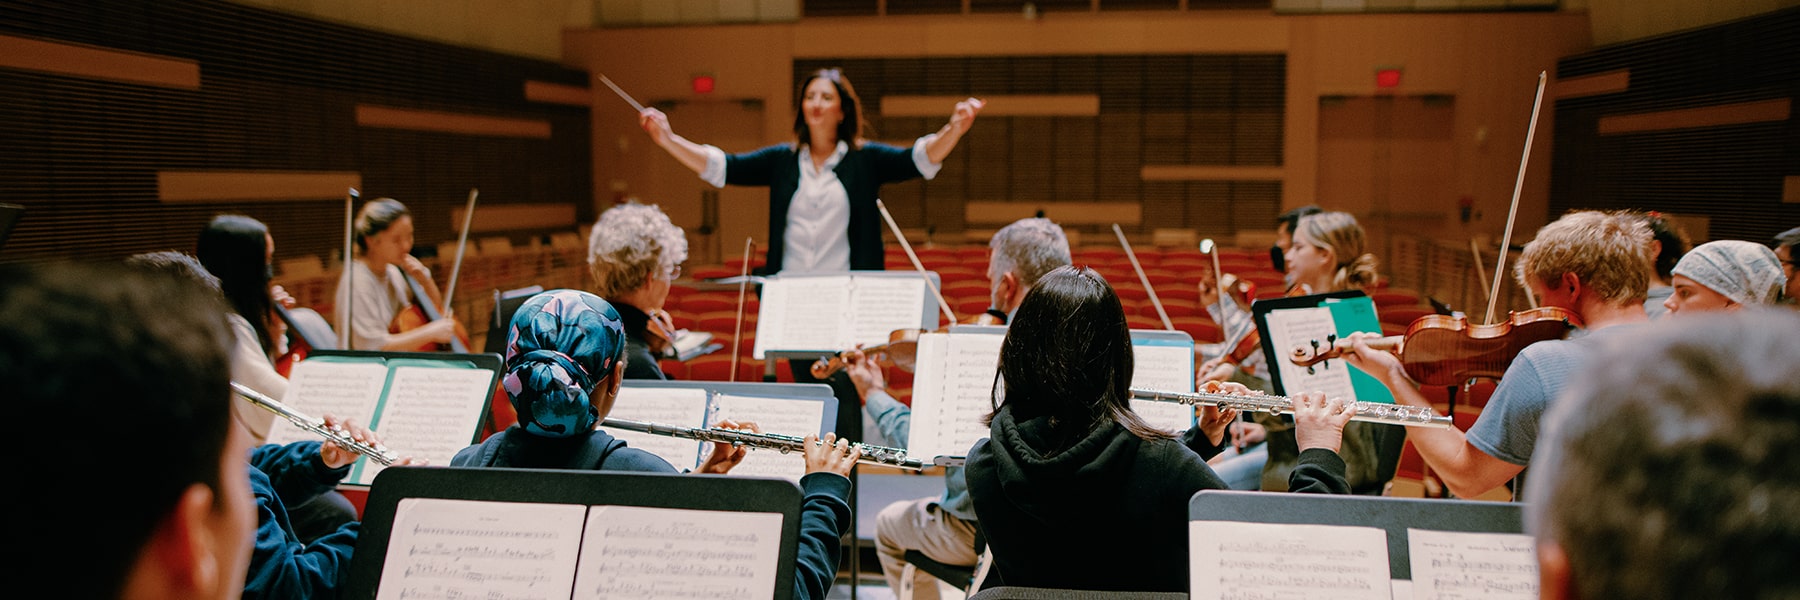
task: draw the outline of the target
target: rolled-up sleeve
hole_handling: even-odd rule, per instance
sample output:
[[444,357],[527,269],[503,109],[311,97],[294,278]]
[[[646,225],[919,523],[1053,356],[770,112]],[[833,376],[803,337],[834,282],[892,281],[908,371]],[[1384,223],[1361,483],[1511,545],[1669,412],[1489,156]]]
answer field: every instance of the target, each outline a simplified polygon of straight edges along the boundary
[[707,183],[717,188],[723,188],[726,184],[726,155],[720,148],[710,145],[703,145],[702,150],[706,158],[705,167],[700,174],[700,178]]
[[931,133],[917,139],[913,145],[911,154],[914,165],[922,176],[928,180],[933,179],[942,167],[942,163],[932,163],[928,155],[927,146],[937,137],[938,133]]

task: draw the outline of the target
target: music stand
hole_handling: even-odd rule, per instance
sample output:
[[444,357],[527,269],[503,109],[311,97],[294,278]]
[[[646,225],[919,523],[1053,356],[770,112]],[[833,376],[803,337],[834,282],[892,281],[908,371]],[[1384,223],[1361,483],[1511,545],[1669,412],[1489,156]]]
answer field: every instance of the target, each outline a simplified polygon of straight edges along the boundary
[[510,321],[520,307],[533,296],[544,291],[542,286],[535,285],[502,292],[495,290],[495,310],[484,343],[483,352],[504,355],[508,341]]
[[397,509],[402,499],[421,498],[548,504],[630,506],[712,511],[779,513],[782,521],[773,599],[790,600],[793,594],[802,493],[797,485],[786,480],[726,476],[487,468],[397,467],[385,470],[375,479],[365,510],[361,532],[347,578],[345,598],[374,598],[381,580]]

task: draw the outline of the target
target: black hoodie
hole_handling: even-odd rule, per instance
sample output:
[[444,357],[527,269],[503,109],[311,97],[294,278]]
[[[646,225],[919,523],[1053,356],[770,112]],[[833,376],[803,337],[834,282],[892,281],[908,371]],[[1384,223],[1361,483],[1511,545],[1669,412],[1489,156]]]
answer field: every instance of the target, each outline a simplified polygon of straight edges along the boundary
[[[1220,451],[1197,427],[1175,440],[1143,441],[1115,422],[1106,421],[1065,451],[1050,451],[1048,416],[1017,422],[1005,406],[992,419],[991,438],[980,441],[970,452],[965,473],[977,516],[995,560],[984,587],[1003,585],[1086,590],[1182,591],[1188,590],[1188,502],[1199,489],[1228,489],[1204,460]],[[1291,491],[1348,494],[1344,461],[1329,450],[1312,449],[1301,453],[1299,465],[1290,476]]]

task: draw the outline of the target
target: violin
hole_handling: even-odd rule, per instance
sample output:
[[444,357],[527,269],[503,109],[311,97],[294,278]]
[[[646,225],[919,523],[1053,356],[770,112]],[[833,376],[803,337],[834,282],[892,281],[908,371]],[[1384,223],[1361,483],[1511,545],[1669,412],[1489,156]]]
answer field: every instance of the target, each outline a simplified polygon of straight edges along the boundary
[[[914,372],[919,336],[928,333],[947,333],[948,326],[934,331],[919,329],[901,329],[890,332],[889,342],[861,348],[866,358],[877,361],[877,365],[883,367],[897,367],[908,372]],[[858,350],[851,350],[821,358],[810,367],[811,374],[818,379],[825,379],[848,366],[850,355]],[[994,308],[964,320],[958,325],[1006,325],[1006,314]]]
[[646,329],[646,344],[653,356],[662,357],[668,357],[673,356],[675,348],[675,340],[680,332],[675,326],[669,313],[661,309],[653,309],[645,312],[648,318]]
[[[1558,307],[1543,307],[1535,309],[1511,312],[1503,322],[1485,325],[1470,325],[1466,317],[1445,315],[1426,315],[1414,321],[1403,336],[1391,336],[1365,341],[1372,348],[1397,351],[1408,376],[1423,385],[1452,386],[1480,378],[1498,380],[1520,351],[1536,342],[1566,337],[1572,329],[1581,325],[1580,318],[1573,312]],[[1290,361],[1313,372],[1314,366],[1352,351],[1350,342],[1329,335],[1324,341],[1314,340],[1307,346],[1295,347],[1290,354]]]

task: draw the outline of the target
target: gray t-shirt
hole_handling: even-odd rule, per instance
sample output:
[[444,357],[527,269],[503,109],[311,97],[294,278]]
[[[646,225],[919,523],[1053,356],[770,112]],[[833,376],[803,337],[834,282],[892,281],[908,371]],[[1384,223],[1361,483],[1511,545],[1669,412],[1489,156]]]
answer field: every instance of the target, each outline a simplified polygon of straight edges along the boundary
[[1467,433],[1467,441],[1478,450],[1500,460],[1523,466],[1529,463],[1537,441],[1541,418],[1550,403],[1563,391],[1571,376],[1582,368],[1599,344],[1617,332],[1635,329],[1633,325],[1620,325],[1592,331],[1568,340],[1553,340],[1536,343],[1523,349],[1508,368],[1480,416]]

